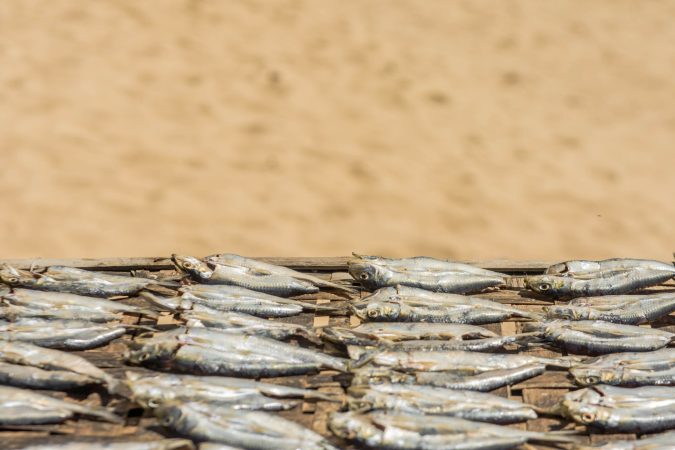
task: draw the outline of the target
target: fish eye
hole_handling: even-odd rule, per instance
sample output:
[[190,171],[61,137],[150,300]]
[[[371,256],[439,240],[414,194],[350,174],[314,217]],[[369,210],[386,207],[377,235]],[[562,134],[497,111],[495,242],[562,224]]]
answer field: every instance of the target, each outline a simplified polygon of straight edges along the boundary
[[589,384],[596,384],[600,381],[598,377],[596,376],[589,376],[586,378],[586,382]]
[[189,269],[193,268],[193,264],[189,262],[184,262],[186,263],[183,263],[184,268]]
[[581,418],[582,422],[587,423],[591,423],[595,419],[595,415],[589,412],[584,412],[581,416]]
[[162,420],[162,425],[169,427],[174,421],[173,417],[169,416],[165,416]]
[[562,314],[561,317],[564,320],[572,320],[572,316],[569,314]]
[[552,286],[548,283],[543,283],[539,285],[539,289],[542,290],[549,290],[551,287]]
[[359,278],[363,280],[367,280],[369,278],[369,274],[366,272],[362,272],[359,276]]
[[378,311],[375,309],[371,309],[367,311],[367,315],[372,318],[374,318],[378,316]]
[[138,358],[139,361],[143,361],[147,360],[150,356],[150,354],[146,352],[144,352],[140,354]]

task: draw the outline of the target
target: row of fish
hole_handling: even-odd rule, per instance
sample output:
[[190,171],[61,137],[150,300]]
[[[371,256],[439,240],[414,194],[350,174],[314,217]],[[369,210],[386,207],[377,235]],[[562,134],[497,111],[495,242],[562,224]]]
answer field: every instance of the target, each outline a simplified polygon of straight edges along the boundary
[[[217,255],[201,261],[173,256],[177,266],[200,284],[178,286],[172,281],[149,280],[125,291],[114,286],[117,280],[109,281],[107,291],[85,282],[70,290],[58,276],[66,271],[27,271],[36,283],[48,277],[37,289],[100,296],[140,294],[151,305],[145,308],[103,299],[84,307],[77,295],[42,292],[41,302],[30,299],[39,293],[17,288],[3,296],[5,325],[2,364],[9,364],[7,384],[20,384],[30,369],[44,371],[32,387],[66,388],[100,383],[114,393],[130,390],[136,402],[154,410],[162,424],[195,441],[214,441],[251,449],[289,448],[328,449],[336,448],[320,435],[268,412],[295,407],[298,399],[343,402],[348,411],[334,414],[328,423],[335,435],[377,448],[511,448],[525,442],[574,443],[575,438],[564,433],[532,433],[499,426],[536,417],[540,414],[560,414],[584,424],[614,431],[655,431],[672,428],[672,387],[660,386],[672,384],[673,350],[656,350],[670,344],[672,334],[632,326],[672,312],[664,304],[673,298],[625,298],[619,309],[591,302],[564,305],[577,310],[549,311],[538,314],[483,299],[428,292],[442,290],[429,281],[415,285],[397,282],[350,306],[355,315],[368,322],[352,329],[326,328],[322,334],[301,326],[264,319],[294,315],[307,309],[334,312],[334,308],[277,297],[317,291],[319,287],[348,292],[353,288],[274,266],[251,263],[235,255]],[[126,353],[127,361],[166,371],[254,378],[308,373],[325,368],[354,374],[346,399],[329,397],[312,391],[217,376],[159,374],[147,377],[129,373],[122,383],[74,360],[50,365],[62,353],[32,345],[69,349],[88,348],[85,337],[55,340],[53,329],[76,329],[80,325],[126,328],[118,322],[120,313],[156,316],[156,309],[174,312],[185,325],[169,331],[141,334]],[[483,392],[542,373],[548,366],[568,370],[580,385],[595,385],[569,394],[556,410],[545,411]],[[489,354],[508,346],[534,346],[542,342],[553,343],[577,353],[608,353],[633,349],[641,353],[618,353],[585,360],[577,357],[541,358],[527,355]],[[511,319],[531,321],[530,330],[516,336],[499,336],[475,325]],[[296,336],[318,346],[325,340],[346,348],[351,360],[280,341]],[[53,405],[48,421],[79,414],[114,420],[109,411],[69,409],[62,405]],[[474,286],[457,290],[474,292],[479,279],[495,275],[455,265],[452,270]],[[440,261],[415,257],[423,272],[438,263],[437,272],[449,271]],[[640,420],[630,421],[629,402],[641,402]],[[579,269],[573,264],[561,271],[591,273],[624,268]],[[420,280],[423,276],[399,261],[398,271]],[[587,310],[603,311],[618,324],[591,321],[608,319],[591,315]],[[30,354],[54,351],[40,364]],[[166,287],[177,291],[177,295],[165,297]],[[644,386],[627,389],[605,385]],[[380,263],[383,258],[360,258]],[[89,334],[90,341],[104,332]],[[20,399],[20,389],[12,388]]]

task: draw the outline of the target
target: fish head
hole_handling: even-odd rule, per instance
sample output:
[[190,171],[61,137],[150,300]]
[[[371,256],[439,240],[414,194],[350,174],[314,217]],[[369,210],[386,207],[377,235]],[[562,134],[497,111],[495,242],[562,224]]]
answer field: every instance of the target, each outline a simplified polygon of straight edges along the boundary
[[128,347],[124,354],[124,359],[129,363],[133,365],[156,365],[172,355],[178,350],[181,344],[178,340],[172,339],[165,339],[161,337],[157,338],[139,339],[129,342]]
[[186,256],[174,254],[172,256],[172,261],[178,270],[198,280],[209,280],[213,274],[212,268],[205,262],[191,256]]
[[614,385],[620,383],[621,375],[618,368],[614,369],[610,368],[602,369],[604,368],[579,366],[570,369],[570,372],[577,384],[584,386],[590,386],[600,384],[605,384]]
[[0,280],[1,282],[10,286],[29,285],[35,282],[35,278],[32,273],[22,270],[17,269],[14,267],[7,264],[3,264],[0,268]]
[[369,302],[352,306],[352,309],[355,315],[364,321],[396,321],[400,314],[401,308],[400,303],[380,301],[369,301]]
[[351,276],[367,289],[374,290],[378,288],[386,277],[387,270],[384,268],[378,265],[368,261],[357,260],[353,260],[348,263],[348,271]]
[[546,314],[546,318],[553,319],[572,320],[576,321],[581,320],[588,320],[590,316],[590,310],[586,310],[582,308],[577,308],[571,307],[564,305],[555,305],[553,306],[548,306],[543,308]]
[[562,414],[578,423],[586,425],[591,425],[597,423],[606,422],[610,417],[610,411],[606,408],[602,408],[592,404],[580,402],[572,402],[565,400],[562,404]]
[[350,440],[357,439],[369,446],[380,446],[383,432],[372,423],[366,416],[352,412],[347,412],[341,413],[337,412],[331,414],[329,418],[328,425],[331,431],[337,436],[341,438]]
[[178,404],[169,402],[159,405],[154,411],[155,415],[159,418],[161,425],[165,427],[174,429],[178,427],[180,423],[185,421],[186,417]]
[[557,276],[542,275],[540,276],[531,276],[525,278],[525,286],[538,293],[549,296],[561,296],[566,295],[569,288],[573,280],[572,278]]

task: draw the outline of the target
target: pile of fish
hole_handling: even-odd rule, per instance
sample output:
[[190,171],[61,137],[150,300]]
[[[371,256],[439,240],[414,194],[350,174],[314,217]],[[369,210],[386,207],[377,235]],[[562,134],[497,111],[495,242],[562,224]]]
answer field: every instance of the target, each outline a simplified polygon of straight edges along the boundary
[[[675,427],[675,334],[647,326],[675,311],[675,293],[663,290],[639,292],[675,278],[674,265],[647,260],[568,261],[549,267],[543,275],[525,277],[522,296],[555,300],[542,309],[507,305],[489,293],[519,284],[511,276],[465,264],[424,257],[395,259],[355,254],[347,269],[356,283],[332,280],[232,254],[219,254],[201,258],[173,254],[172,261],[179,276],[125,276],[58,266],[25,270],[5,265],[0,270],[0,428],[63,422],[79,416],[118,424],[124,420],[111,408],[95,407],[49,395],[49,391],[93,390],[115,398],[126,398],[148,411],[176,438],[144,442],[127,439],[103,444],[75,440],[48,446],[33,445],[25,448],[142,450],[168,449],[330,450],[339,448],[337,442],[377,449],[509,449],[526,443],[584,448],[584,438],[573,430],[534,432],[507,426],[546,416],[560,418],[601,431],[627,433],[659,433]],[[553,407],[543,408],[490,392],[506,386],[514,386],[547,371],[558,371],[579,386]],[[294,409],[303,402],[330,402],[337,411],[328,417],[328,427],[335,437],[323,436],[274,412]],[[108,345],[129,332],[135,337],[125,340],[124,362],[130,367],[120,379],[114,377],[75,352]],[[282,382],[266,383],[257,379],[312,374],[325,370],[346,387],[344,394],[327,393]],[[292,318],[307,312],[351,317],[352,326],[314,328],[292,323]],[[617,442],[596,448],[669,448],[675,436],[665,432],[630,443]],[[496,334],[488,325],[506,321],[516,322],[516,334]],[[319,303],[314,296],[323,289],[340,301]],[[552,348],[567,356],[540,356],[540,348]],[[156,325],[159,316],[172,318],[170,325]]]

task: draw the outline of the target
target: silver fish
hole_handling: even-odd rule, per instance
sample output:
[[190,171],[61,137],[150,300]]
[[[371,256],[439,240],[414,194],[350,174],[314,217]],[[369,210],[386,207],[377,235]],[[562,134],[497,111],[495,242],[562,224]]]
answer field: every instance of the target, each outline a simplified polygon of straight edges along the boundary
[[179,329],[157,334],[150,338],[138,338],[131,343],[126,358],[131,364],[141,364],[162,369],[170,369],[182,372],[217,375],[252,377],[267,377],[303,374],[325,368],[346,372],[346,363],[342,359],[277,341],[255,336],[220,332],[216,330],[204,328]]
[[543,324],[543,335],[545,339],[558,345],[573,353],[580,354],[603,354],[619,352],[633,352],[657,350],[666,346],[675,340],[675,334],[656,329],[598,321],[565,321],[557,320]]
[[626,388],[602,385],[582,389],[566,394],[559,407],[561,412],[564,416],[582,424],[605,431],[633,433],[645,433],[665,430],[675,427],[675,387],[653,386]]
[[76,355],[56,350],[47,349],[27,343],[0,340],[0,383],[23,387],[50,389],[68,389],[89,384],[105,384],[112,393],[118,385],[117,380],[85,359]]
[[244,411],[191,402],[186,403],[168,403],[156,408],[155,413],[160,419],[162,425],[170,428],[180,434],[199,441],[208,441],[219,442],[229,445],[240,446],[249,450],[338,450],[323,437],[314,432],[295,423],[274,415],[257,411]]
[[649,287],[661,284],[669,280],[673,276],[671,272],[667,271],[638,268],[630,270],[621,270],[593,273],[589,276],[581,277],[553,275],[544,275],[525,277],[525,286],[538,293],[552,297],[571,297],[612,295],[625,294]]
[[20,425],[33,424],[56,423],[62,422],[78,414],[97,418],[114,423],[121,423],[122,419],[114,414],[102,408],[90,407],[57,399],[46,395],[36,393],[29,390],[5,386],[0,386],[0,425]]
[[388,346],[389,349],[400,351],[441,351],[460,350],[472,352],[492,352],[504,349],[508,345],[526,346],[528,344],[541,341],[540,337],[540,333],[521,333],[521,334],[506,336],[500,336],[491,338],[460,340],[413,340],[396,343]]
[[546,433],[526,431],[503,426],[471,421],[455,417],[409,415],[411,414],[373,412],[365,414],[347,412],[332,414],[329,418],[329,427],[338,437],[354,440],[363,445],[373,448],[385,448],[390,450],[433,449],[460,449],[464,450],[503,449],[515,448],[529,441],[547,443],[570,443],[575,441],[573,437],[553,432]]
[[254,270],[239,266],[236,267],[205,262],[190,256],[184,256],[173,254],[172,259],[177,269],[187,274],[195,280],[201,283],[231,285],[237,286],[252,290],[285,297],[302,294],[317,293],[320,289],[311,283],[285,275],[273,274],[261,274]]
[[282,340],[292,337],[301,337],[320,346],[322,342],[313,330],[301,325],[277,321],[273,321],[259,318],[251,315],[233,312],[219,312],[217,314],[195,311],[187,311],[180,314],[181,319],[185,321],[187,327],[193,327],[197,326],[215,328],[224,331],[271,338],[271,339]]
[[84,296],[66,293],[44,291],[40,291],[25,289],[14,289],[11,294],[2,295],[2,299],[11,304],[35,309],[52,310],[56,309],[65,310],[70,310],[77,313],[82,312],[85,314],[90,311],[113,314],[116,313],[127,313],[147,315],[151,317],[157,317],[157,313],[154,311],[123,303],[89,296]]
[[380,289],[370,296],[351,305],[353,313],[362,320],[367,321],[433,322],[442,323],[481,324],[498,322],[515,317],[539,320],[541,315],[499,303],[484,299],[453,294],[435,293],[415,288],[400,286]]
[[44,272],[38,273],[17,269],[8,265],[0,267],[0,281],[12,287],[23,287],[38,290],[69,293],[97,297],[129,296],[137,294],[141,290],[153,285],[160,285],[172,287],[177,287],[177,283],[165,282],[144,278],[107,274],[61,266],[50,266]]
[[356,291],[351,287],[331,282],[316,276],[298,271],[282,266],[275,265],[249,258],[247,258],[234,254],[214,254],[204,258],[205,262],[219,265],[223,265],[235,267],[244,267],[259,275],[278,275],[285,276],[310,283],[320,288],[324,288],[340,290],[352,293]]
[[191,401],[248,410],[282,410],[291,409],[299,403],[291,399],[319,400],[335,402],[341,399],[326,395],[314,390],[302,389],[281,385],[264,383],[243,379],[211,376],[203,377],[187,375],[161,374],[144,375],[132,372],[126,372],[126,383],[133,394],[134,400],[146,407],[154,408],[163,403],[174,401]]
[[455,339],[455,340],[497,337],[497,334],[484,328],[476,326],[463,324],[428,323],[378,322],[376,323],[364,323],[352,329],[344,329],[345,332],[350,331],[356,334],[365,335],[377,340],[392,342],[423,339]]
[[675,349],[663,349],[658,351],[633,353],[619,353],[606,355],[590,359],[570,369],[571,374],[577,383],[583,386],[599,384],[626,386],[657,385],[675,385]]
[[384,350],[372,352],[361,358],[360,364],[368,363],[377,366],[406,371],[424,371],[428,372],[443,371],[452,371],[467,374],[474,374],[492,370],[505,369],[511,369],[531,364],[540,364],[552,367],[567,368],[571,367],[576,363],[574,359],[566,358],[547,358],[529,355],[517,354],[498,354],[478,353],[462,351],[397,351]]
[[515,423],[537,418],[537,414],[533,406],[516,401],[507,399],[496,395],[472,391],[455,390],[435,387],[413,385],[389,384],[384,383],[366,386],[352,386],[349,390],[350,395],[349,406],[351,410],[363,411],[370,410],[384,410],[415,414],[443,415],[490,423],[504,424]]
[[393,383],[425,385],[454,389],[488,392],[509,385],[513,385],[544,373],[547,365],[533,363],[520,366],[514,368],[489,370],[472,375],[468,375],[462,371],[454,372],[422,372],[404,373],[384,368],[377,368],[367,367],[355,370],[352,385],[362,385],[386,383]]
[[544,308],[548,318],[556,318],[568,320],[599,320],[616,323],[637,325],[651,322],[675,311],[675,293],[663,293],[661,294],[635,295],[625,295],[577,298],[572,300],[566,305],[557,305]]
[[574,260],[558,263],[547,268],[545,274],[574,274],[600,272],[610,270],[628,270],[638,268],[666,271],[671,272],[675,277],[675,265],[668,263],[653,260],[614,258],[610,259],[596,261],[590,260]]
[[60,308],[44,309],[36,309],[17,305],[5,304],[0,307],[0,319],[7,321],[18,321],[24,319],[46,319],[65,320],[79,320],[91,322],[110,322],[117,321],[122,319],[122,314],[96,310],[77,310]]
[[410,258],[398,260],[378,257],[354,255],[358,258],[348,263],[348,272],[367,289],[372,290],[384,287],[391,287],[399,285],[420,288],[432,291],[451,293],[460,293],[477,292],[487,288],[499,286],[505,284],[505,275],[465,264],[443,261],[425,257]]
[[590,450],[594,449],[599,450],[671,450],[675,449],[675,431],[673,431],[655,435],[647,436],[637,440],[625,441],[614,440],[596,445],[576,445],[572,448],[575,450]]
[[184,439],[165,439],[149,441],[127,441],[123,440],[117,441],[110,441],[106,439],[106,442],[100,443],[93,441],[67,442],[59,444],[55,443],[31,445],[27,447],[22,447],[21,450],[194,450],[195,447],[192,441]]
[[26,341],[42,347],[71,350],[85,350],[101,346],[125,334],[127,325],[111,323],[96,323],[74,320],[56,320],[23,319],[13,322],[0,321],[0,339],[11,341]]

